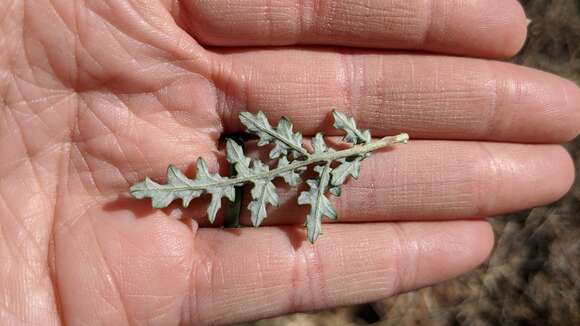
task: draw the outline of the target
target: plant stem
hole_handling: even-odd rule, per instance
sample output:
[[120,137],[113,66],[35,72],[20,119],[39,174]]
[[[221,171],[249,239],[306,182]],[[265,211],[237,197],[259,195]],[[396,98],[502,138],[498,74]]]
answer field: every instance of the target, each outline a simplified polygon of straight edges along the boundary
[[286,172],[294,171],[300,168],[308,166],[312,164],[324,162],[331,162],[336,160],[353,156],[357,156],[371,152],[398,143],[407,143],[409,139],[408,134],[404,133],[395,136],[385,137],[379,140],[366,144],[356,145],[348,149],[332,152],[327,152],[316,154],[310,154],[305,160],[295,161],[291,164],[279,168],[256,174],[228,179],[217,182],[204,184],[198,184],[185,187],[166,188],[158,191],[166,191],[170,190],[174,191],[185,190],[203,190],[216,186],[221,187],[234,185],[239,186],[256,179],[262,179],[266,178],[271,179]]
[[385,137],[377,141],[368,144],[360,145],[356,145],[348,149],[334,152],[328,152],[317,154],[312,154],[308,159],[301,161],[294,161],[293,163],[286,166],[258,174],[244,177],[227,180],[223,184],[231,185],[232,184],[244,183],[256,178],[271,178],[283,173],[296,170],[303,167],[316,163],[338,160],[339,159],[368,153],[376,150],[385,147],[398,143],[407,143],[409,139],[409,135],[404,133],[399,135],[390,137]]

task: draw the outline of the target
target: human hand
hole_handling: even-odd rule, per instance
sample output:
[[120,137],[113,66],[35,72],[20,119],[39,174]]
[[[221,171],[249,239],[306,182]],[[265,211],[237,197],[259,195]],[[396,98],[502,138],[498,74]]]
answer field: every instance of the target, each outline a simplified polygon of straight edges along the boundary
[[[0,273],[0,318],[3,324],[220,324],[375,300],[460,275],[481,263],[492,249],[493,233],[482,218],[551,202],[563,195],[573,182],[573,165],[568,155],[558,144],[577,136],[580,128],[580,92],[576,85],[552,75],[505,63],[467,57],[500,58],[515,54],[525,39],[525,16],[515,0],[444,1],[323,1],[29,0],[0,1]],[[207,227],[204,206],[156,210],[125,195],[130,185],[148,176],[163,178],[169,163],[191,172],[196,157],[204,157],[214,171],[225,168],[219,137],[241,130],[237,112],[263,110],[272,121],[286,114],[299,130],[310,136],[326,125],[332,108],[354,115],[362,128],[370,128],[377,137],[404,131],[411,135],[412,143],[374,155],[363,163],[360,179],[346,184],[343,196],[334,203],[342,223],[324,225],[324,235],[312,246],[305,239],[301,225],[305,212],[293,204],[295,193],[281,194],[289,208],[273,210],[264,227],[226,230]]]

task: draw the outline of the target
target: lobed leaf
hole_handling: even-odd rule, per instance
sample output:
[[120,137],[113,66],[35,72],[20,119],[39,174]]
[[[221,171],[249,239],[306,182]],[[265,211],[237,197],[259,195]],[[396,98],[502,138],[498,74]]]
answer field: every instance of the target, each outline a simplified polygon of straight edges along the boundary
[[136,184],[129,189],[131,193],[136,199],[152,198],[152,206],[155,208],[162,208],[166,207],[177,198],[181,198],[184,207],[188,207],[192,199],[199,197],[205,192],[211,194],[211,201],[208,207],[208,218],[213,224],[218,211],[221,206],[221,200],[224,196],[231,201],[235,201],[235,192],[234,185],[223,183],[229,179],[220,176],[217,174],[213,175],[209,173],[206,162],[200,157],[197,161],[197,174],[195,180],[188,179],[179,169],[172,165],[169,166],[167,174],[167,184],[163,185],[155,182],[148,178],[144,181]]
[[150,198],[152,199],[152,206],[155,208],[164,208],[170,205],[176,198],[181,198],[183,207],[188,207],[192,199],[202,196],[203,190],[192,189],[194,186],[194,182],[186,177],[181,171],[171,164],[168,168],[167,174],[168,184],[162,185],[153,181],[148,177],[142,182],[133,185],[130,189],[131,194],[137,199]]
[[314,170],[320,174],[320,180],[308,180],[307,183],[311,190],[302,192],[301,193],[298,199],[298,205],[311,205],[310,210],[306,220],[308,239],[313,244],[322,232],[322,219],[324,215],[332,219],[337,219],[337,214],[329,200],[325,195],[325,192],[329,185],[330,169],[331,171],[330,164],[326,164],[325,166],[317,166]]
[[327,146],[323,136],[322,133],[317,133],[313,139],[312,140],[312,146],[315,154],[318,154],[323,153],[328,151],[328,146]]
[[226,154],[227,160],[230,164],[234,164],[234,166],[238,176],[248,176],[251,172],[249,167],[251,159],[245,156],[244,152],[241,146],[232,139],[227,139],[226,148]]
[[341,164],[337,167],[331,172],[332,176],[331,181],[332,186],[339,186],[343,184],[350,175],[355,179],[358,179],[360,172],[360,165],[362,158],[358,157],[350,161],[344,159],[338,160]]
[[273,135],[271,134],[275,133],[267,118],[264,113],[260,111],[255,115],[249,112],[243,112],[239,115],[241,123],[246,126],[248,132],[255,134],[259,137],[258,146],[264,146],[268,144],[274,140]]
[[[251,192],[252,198],[253,199],[250,203],[248,207],[251,213],[251,218],[252,224],[256,227],[260,225],[267,216],[267,205],[270,204],[274,206],[279,206],[279,198],[276,192],[276,188],[272,182],[272,178],[261,178],[252,181],[254,185]],[[260,173],[269,171],[269,167],[258,161],[253,161],[253,173]]]
[[197,174],[194,182],[196,186],[203,187],[207,193],[211,194],[211,201],[208,207],[208,218],[211,223],[214,222],[218,211],[221,207],[221,199],[226,196],[231,202],[235,201],[235,190],[234,185],[223,184],[223,181],[225,181],[229,178],[222,177],[218,174],[210,174],[208,170],[207,164],[201,157],[197,161]]
[[293,127],[292,123],[286,117],[282,117],[279,122],[276,130],[281,137],[276,137],[275,144],[274,148],[270,151],[269,158],[274,159],[283,156],[287,156],[289,152],[294,151],[298,153],[303,154],[307,151],[302,146],[302,136],[299,132],[293,133]]
[[[300,174],[298,173],[294,170],[290,170],[290,171],[280,173],[279,176],[283,178],[288,185],[293,186],[297,186],[301,180]],[[277,169],[283,168],[289,165],[290,165],[290,163],[286,157],[281,157],[278,161]],[[298,172],[302,172],[306,169],[302,169],[302,171],[298,170]]]
[[264,146],[270,143],[274,143],[274,147],[270,152],[269,157],[273,159],[288,155],[290,151],[304,156],[308,156],[308,152],[303,148],[302,141],[302,135],[297,132],[295,133],[292,131],[293,127],[292,123],[285,117],[281,118],[276,129],[271,126],[265,115],[261,112],[259,112],[255,115],[249,112],[242,112],[240,115],[240,120],[246,127],[248,132],[254,133],[259,137],[258,146]]
[[355,144],[359,144],[363,143],[367,144],[371,142],[371,132],[367,129],[364,130],[358,129],[354,118],[349,117],[342,113],[335,110],[332,113],[335,121],[334,126],[335,128],[344,130],[346,133],[344,140],[351,143]]

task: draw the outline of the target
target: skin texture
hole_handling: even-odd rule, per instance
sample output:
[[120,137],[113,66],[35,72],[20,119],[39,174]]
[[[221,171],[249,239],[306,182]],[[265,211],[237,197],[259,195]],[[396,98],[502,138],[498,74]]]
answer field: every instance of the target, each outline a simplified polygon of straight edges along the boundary
[[[278,1],[68,0],[9,0],[0,2],[0,294],[0,320],[7,325],[29,324],[114,325],[223,324],[374,300],[457,276],[479,265],[491,251],[493,235],[484,217],[548,203],[564,195],[574,179],[573,165],[567,153],[556,144],[570,140],[580,132],[580,92],[577,86],[550,74],[489,60],[515,54],[525,39],[525,16],[515,0]],[[149,203],[128,198],[127,187],[147,176],[162,178],[170,162],[192,174],[196,157],[205,157],[213,172],[226,169],[219,137],[241,129],[236,115],[242,110],[263,110],[273,121],[286,114],[306,136],[329,126],[329,112],[334,108],[352,114],[378,137],[406,130],[415,141],[390,151],[383,151],[365,161],[360,180],[349,182],[336,205],[343,222],[325,225],[324,234],[313,247],[305,239],[301,223],[305,211],[294,207],[296,192],[284,191],[282,209],[273,212],[265,228],[226,230],[206,227],[203,200],[186,211],[175,205],[163,210],[151,210]]]

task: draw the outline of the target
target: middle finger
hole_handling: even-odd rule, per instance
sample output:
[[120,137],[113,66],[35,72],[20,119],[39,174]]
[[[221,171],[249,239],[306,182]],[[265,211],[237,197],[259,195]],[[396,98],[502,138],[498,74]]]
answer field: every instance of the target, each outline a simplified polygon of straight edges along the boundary
[[221,109],[225,132],[240,131],[238,112],[263,110],[273,121],[286,114],[299,130],[307,135],[312,135],[327,124],[331,109],[348,112],[355,117],[362,127],[370,128],[377,137],[402,132],[410,133],[411,138],[484,140],[539,143],[561,143],[575,137],[580,130],[580,90],[575,84],[554,75],[512,64],[476,59],[436,56],[358,52],[354,53],[339,53],[321,50],[264,50],[232,53],[216,56],[212,78],[225,95]]

